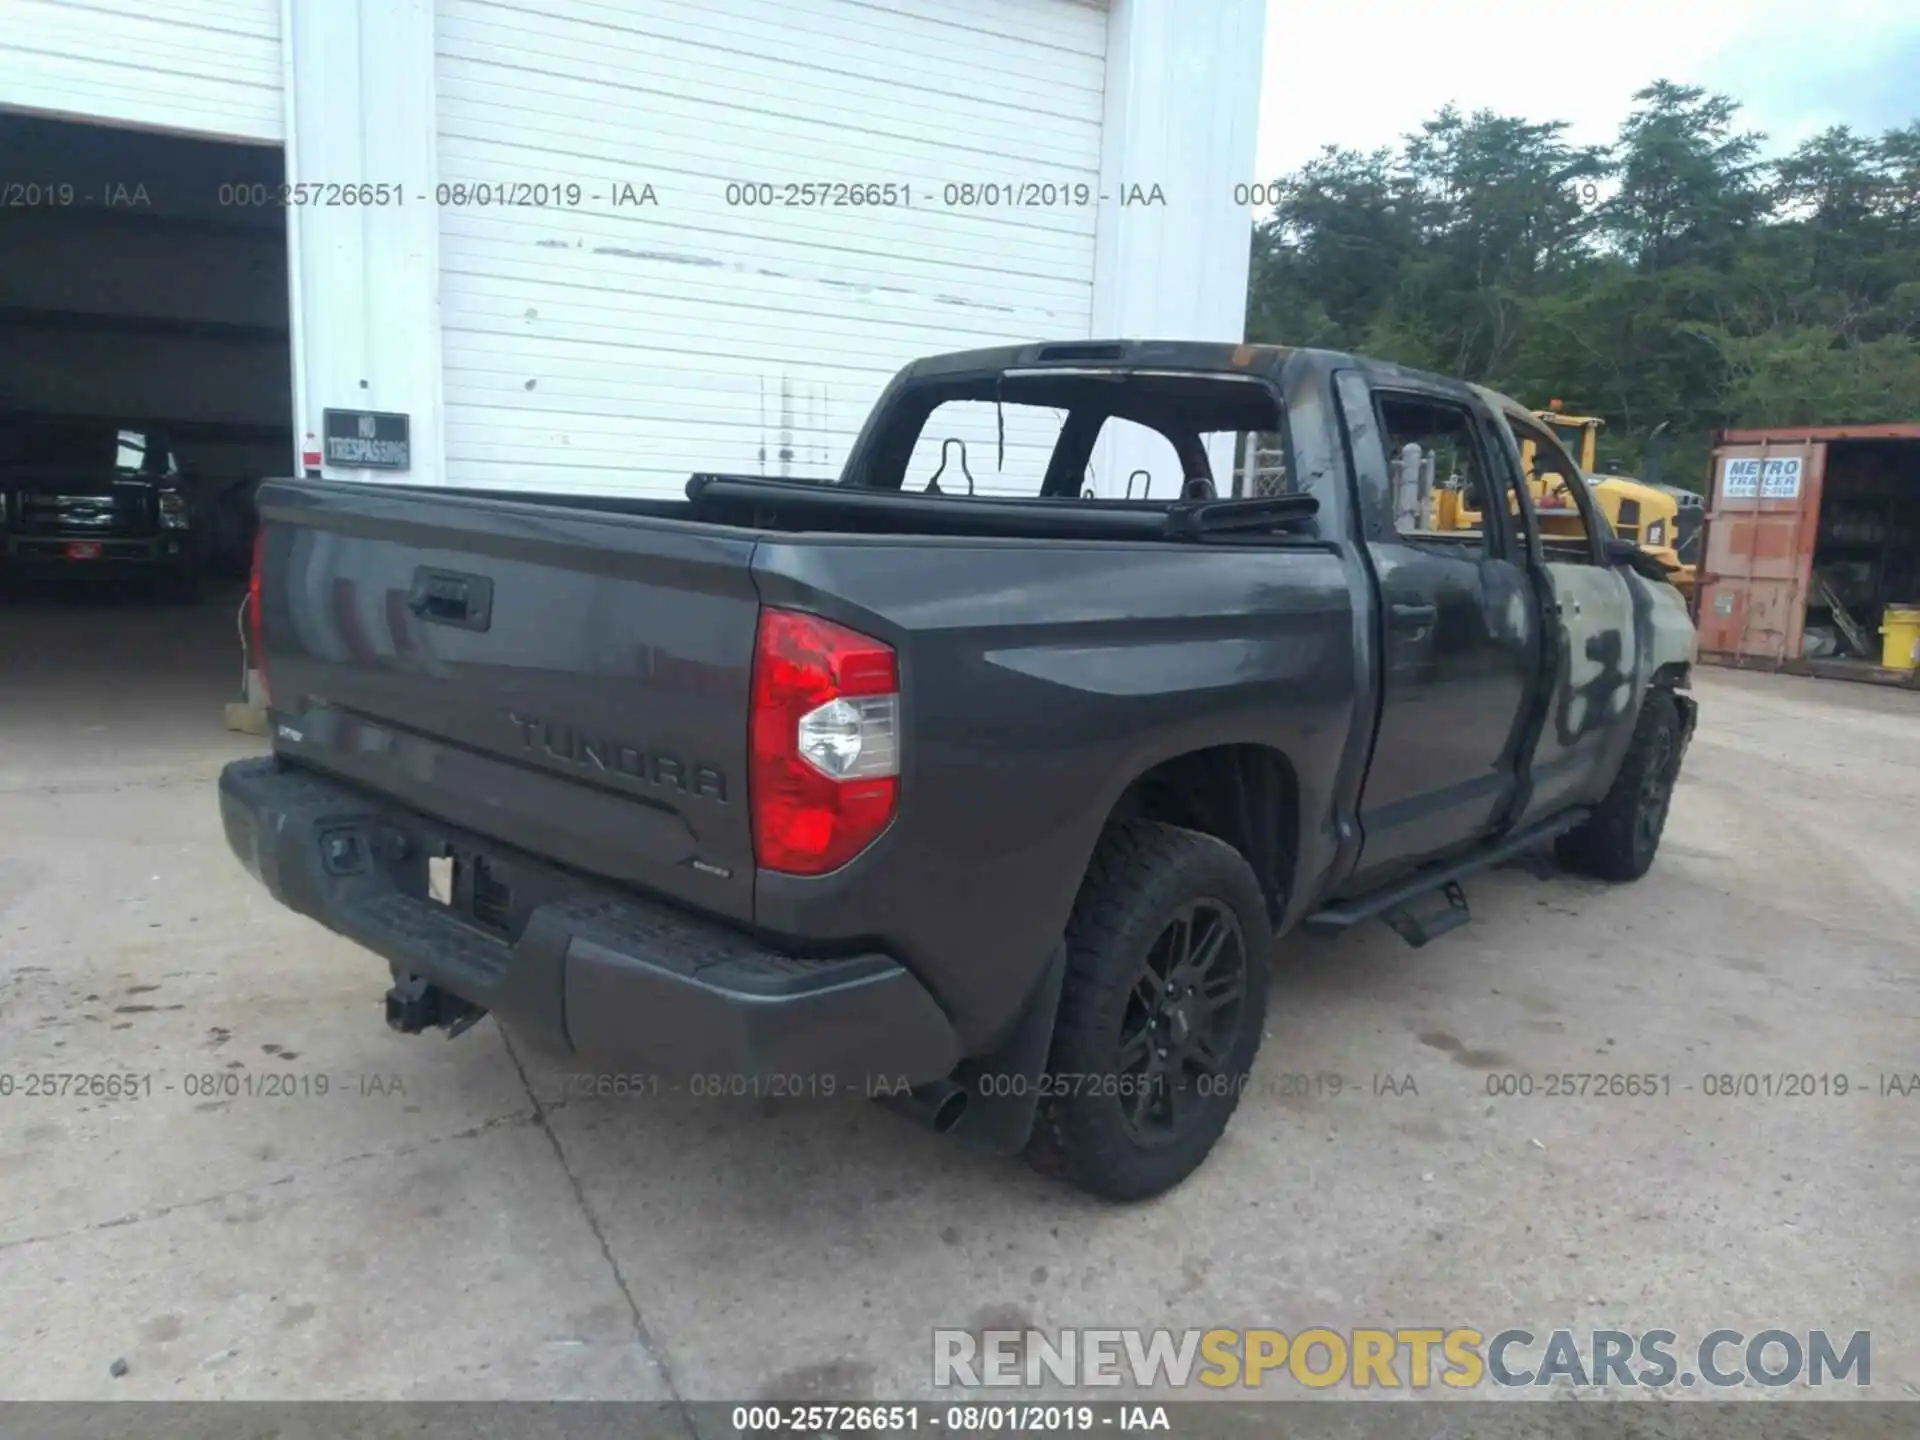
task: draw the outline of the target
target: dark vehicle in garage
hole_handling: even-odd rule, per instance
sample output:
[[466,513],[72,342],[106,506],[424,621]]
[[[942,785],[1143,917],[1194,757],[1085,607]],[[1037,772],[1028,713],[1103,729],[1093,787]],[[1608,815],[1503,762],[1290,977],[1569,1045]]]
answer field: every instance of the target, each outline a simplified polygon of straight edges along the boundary
[[192,599],[199,594],[202,575],[202,538],[191,476],[184,471],[164,430],[138,422],[72,419],[0,420],[0,578],[16,582],[40,577],[143,578],[156,581],[175,598]]
[[[673,501],[281,479],[262,487],[250,621],[269,692],[273,755],[227,767],[218,794],[230,847],[279,900],[390,960],[389,1024],[461,1032],[489,1010],[641,1094],[882,1094],[933,1127],[1036,1160],[1110,1199],[1158,1194],[1195,1169],[1228,1125],[1262,1038],[1270,952],[1291,927],[1329,934],[1378,916],[1417,946],[1467,918],[1462,877],[1551,840],[1570,866],[1625,881],[1651,865],[1693,722],[1693,628],[1656,564],[1611,534],[1574,466],[1534,416],[1492,391],[1343,354],[1206,343],[1116,342],[1004,348],[925,358],[895,376],[832,484],[701,474]],[[1170,460],[1135,499],[1097,498],[1087,470],[1109,425],[1159,437]],[[1586,529],[1544,535],[1522,475],[1522,440],[1560,464]],[[1475,495],[1485,529],[1435,533],[1424,496],[1438,479]],[[1256,497],[1228,483],[1226,456],[1262,457]],[[968,458],[965,416],[985,416]]]

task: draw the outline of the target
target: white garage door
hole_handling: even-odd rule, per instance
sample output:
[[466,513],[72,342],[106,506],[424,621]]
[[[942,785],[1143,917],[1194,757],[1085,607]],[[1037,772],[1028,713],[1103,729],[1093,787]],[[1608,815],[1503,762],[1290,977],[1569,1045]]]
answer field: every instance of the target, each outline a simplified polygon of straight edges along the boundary
[[675,495],[696,469],[826,478],[836,472],[870,402],[896,367],[921,353],[1021,340],[1086,337],[1090,315],[1107,15],[1093,0],[653,0],[440,0],[436,24],[447,471],[451,483]]
[[0,0],[0,106],[275,143],[283,134],[279,0]]

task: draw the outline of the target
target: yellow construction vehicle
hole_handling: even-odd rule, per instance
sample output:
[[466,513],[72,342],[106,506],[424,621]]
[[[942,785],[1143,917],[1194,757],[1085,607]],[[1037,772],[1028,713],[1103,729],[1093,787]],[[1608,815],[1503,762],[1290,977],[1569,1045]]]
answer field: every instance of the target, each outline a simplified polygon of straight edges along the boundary
[[[1660,561],[1674,586],[1690,599],[1695,577],[1694,565],[1679,555],[1685,539],[1680,519],[1681,500],[1675,491],[1624,476],[1595,474],[1598,431],[1606,424],[1601,418],[1566,414],[1557,398],[1546,410],[1532,412],[1559,439],[1587,479],[1589,488],[1617,536],[1630,541]],[[1534,505],[1544,535],[1578,536],[1584,532],[1565,481],[1555,470],[1541,470],[1532,440],[1522,440],[1522,452]],[[1441,487],[1433,497],[1433,524],[1436,531],[1478,528],[1481,518],[1458,492]]]
[[[1556,398],[1546,410],[1534,412],[1574,458],[1616,535],[1631,541],[1663,563],[1675,587],[1690,599],[1695,575],[1694,566],[1681,558],[1681,503],[1671,489],[1646,483],[1631,477],[1596,473],[1598,434],[1606,422],[1598,417],[1567,415]],[[1546,534],[1555,532],[1552,510],[1572,507],[1563,482],[1555,473],[1539,474],[1531,442],[1523,445],[1523,457]],[[1577,522],[1570,526],[1571,533],[1579,534]]]

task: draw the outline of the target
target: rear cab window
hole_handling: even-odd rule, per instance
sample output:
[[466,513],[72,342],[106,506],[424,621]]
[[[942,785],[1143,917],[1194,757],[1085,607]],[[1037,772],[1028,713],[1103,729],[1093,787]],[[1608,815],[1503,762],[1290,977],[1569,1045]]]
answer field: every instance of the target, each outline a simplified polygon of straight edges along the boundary
[[[1196,500],[1253,500],[1305,495],[1319,499],[1325,517],[1340,498],[1331,492],[1338,478],[1322,469],[1312,485],[1300,482],[1278,383],[1263,375],[1207,371],[1033,369],[931,377],[905,386],[889,400],[868,448],[841,481],[851,486],[908,493],[1121,505]],[[1295,537],[1321,533],[1310,519],[1293,530]]]

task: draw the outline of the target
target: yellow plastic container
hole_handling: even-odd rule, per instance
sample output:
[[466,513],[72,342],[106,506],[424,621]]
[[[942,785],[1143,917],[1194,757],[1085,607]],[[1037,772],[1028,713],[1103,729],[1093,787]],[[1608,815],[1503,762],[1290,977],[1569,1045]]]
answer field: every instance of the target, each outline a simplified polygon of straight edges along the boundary
[[1910,671],[1920,667],[1920,605],[1892,605],[1885,610],[1880,631],[1883,637],[1882,668]]

